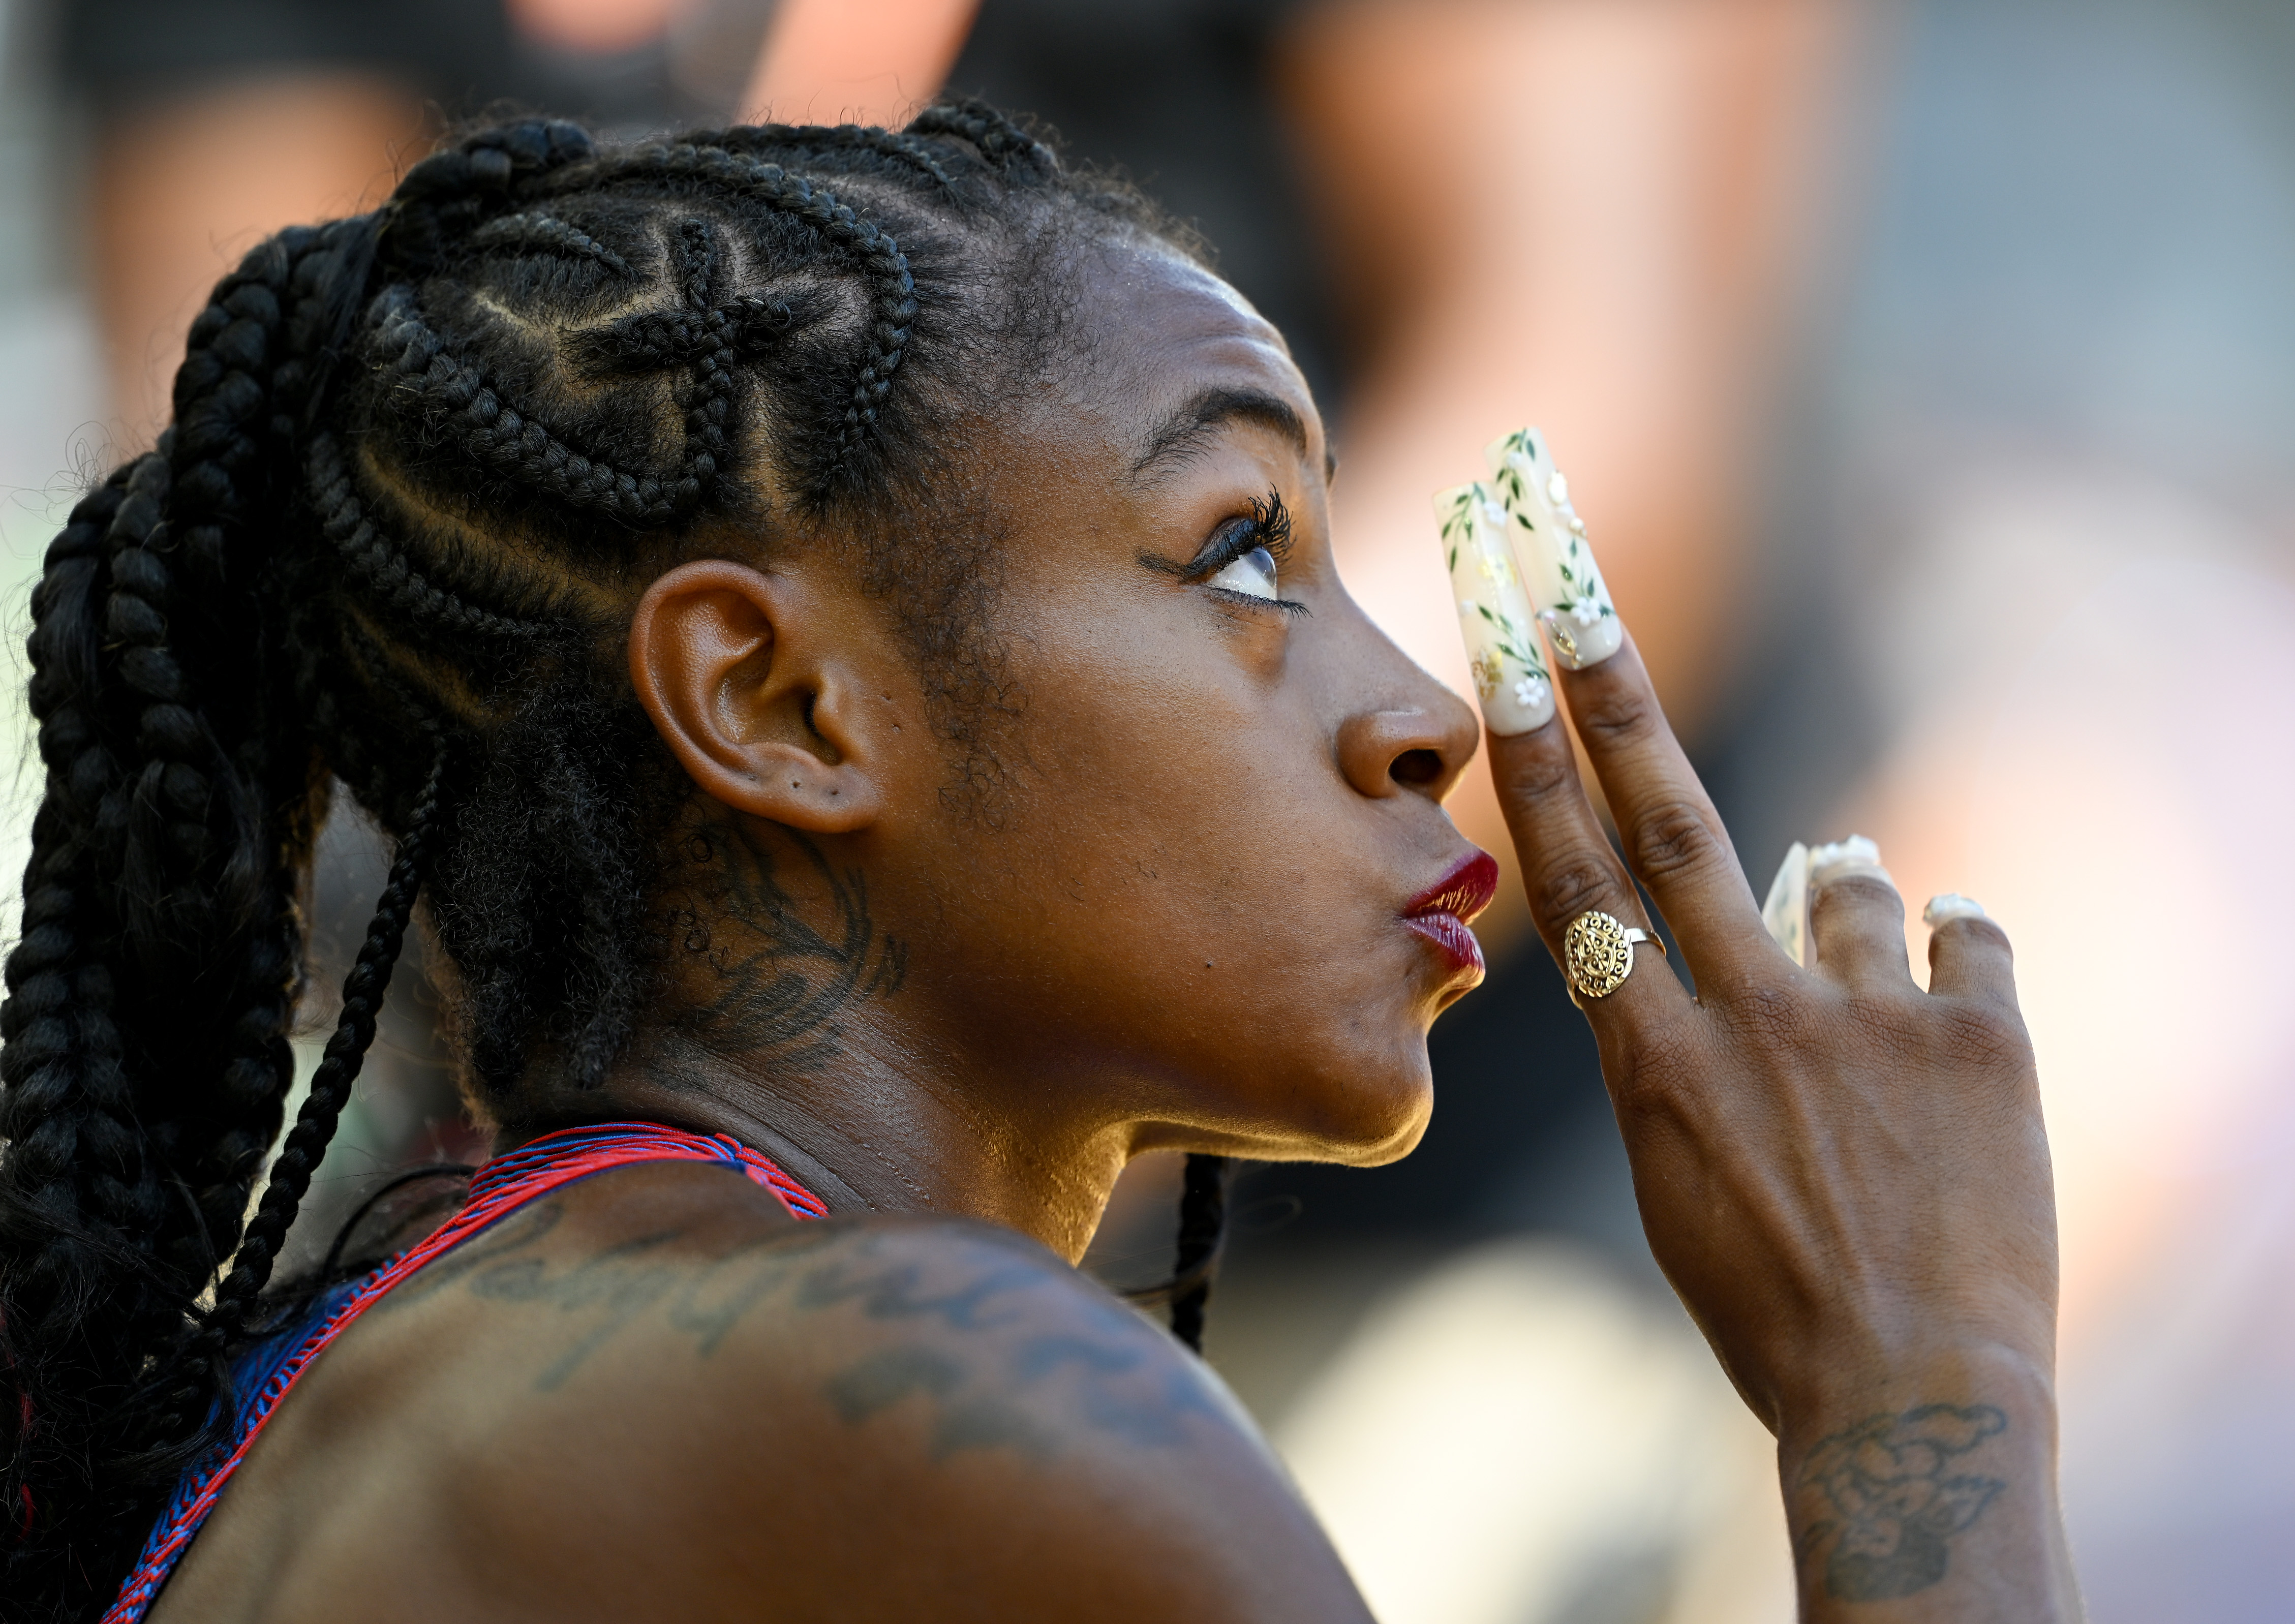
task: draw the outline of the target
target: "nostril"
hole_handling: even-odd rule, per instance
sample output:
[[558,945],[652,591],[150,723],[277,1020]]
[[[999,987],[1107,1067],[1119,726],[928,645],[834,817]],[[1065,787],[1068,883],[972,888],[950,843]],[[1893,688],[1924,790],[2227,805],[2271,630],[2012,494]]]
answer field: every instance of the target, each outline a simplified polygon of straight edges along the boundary
[[1396,782],[1411,788],[1425,788],[1438,782],[1443,772],[1442,759],[1436,751],[1425,747],[1401,752],[1390,764],[1389,774]]

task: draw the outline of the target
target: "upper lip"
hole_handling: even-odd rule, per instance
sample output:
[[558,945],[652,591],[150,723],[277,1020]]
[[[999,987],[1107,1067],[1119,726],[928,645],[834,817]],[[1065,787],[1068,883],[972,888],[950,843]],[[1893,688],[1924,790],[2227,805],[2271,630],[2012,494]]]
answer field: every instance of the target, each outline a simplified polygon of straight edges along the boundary
[[1487,908],[1494,899],[1499,885],[1499,868],[1492,856],[1476,849],[1441,880],[1407,903],[1401,911],[1404,918],[1446,913],[1468,923]]

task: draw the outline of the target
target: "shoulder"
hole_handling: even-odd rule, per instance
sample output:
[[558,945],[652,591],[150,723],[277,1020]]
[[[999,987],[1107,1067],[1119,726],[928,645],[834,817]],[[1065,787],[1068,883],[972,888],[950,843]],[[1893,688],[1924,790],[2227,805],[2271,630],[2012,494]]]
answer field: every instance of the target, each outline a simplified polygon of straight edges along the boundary
[[[951,1587],[1000,1620],[1075,1616],[1085,1595],[1101,1617],[1360,1618],[1337,1560],[1223,1383],[1164,1333],[1033,1241],[987,1224],[900,1216],[783,1223],[738,1215],[690,1230],[641,1225],[581,1256],[519,1257],[508,1249],[465,1273],[465,1291],[564,1322],[534,1326],[513,1382],[496,1382],[487,1446],[458,1473],[456,1527],[479,1559],[550,1587],[554,1609],[610,1595],[620,1617],[682,1616],[771,1596],[796,1613],[956,1617]],[[633,1564],[657,1579],[644,1597],[625,1593]]]

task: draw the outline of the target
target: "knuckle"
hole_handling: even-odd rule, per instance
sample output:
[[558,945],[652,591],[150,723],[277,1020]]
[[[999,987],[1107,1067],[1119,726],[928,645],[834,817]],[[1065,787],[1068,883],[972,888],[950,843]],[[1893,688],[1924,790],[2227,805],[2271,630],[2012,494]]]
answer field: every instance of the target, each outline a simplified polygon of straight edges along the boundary
[[1494,771],[1502,800],[1524,804],[1542,804],[1558,794],[1577,790],[1580,782],[1574,754],[1566,747],[1559,749],[1540,749],[1510,752],[1502,765],[1493,755]]
[[1844,999],[1841,1010],[1849,1029],[1866,1045],[1877,1049],[1889,1059],[1902,1061],[1919,1056],[1923,1047],[1921,1008],[1909,998],[1892,993],[1854,993]]
[[1541,865],[1531,877],[1527,890],[1534,914],[1542,925],[1559,930],[1582,913],[1594,909],[1612,910],[1620,886],[1607,865],[1589,851],[1567,853]]
[[1812,1051],[1819,1038],[1820,1018],[1810,997],[1798,987],[1766,983],[1742,988],[1728,1002],[1728,1014],[1743,1041],[1762,1054],[1803,1054]]
[[1573,697],[1572,717],[1591,750],[1637,746],[1656,736],[1666,725],[1654,696],[1614,681],[1596,683]]
[[1902,919],[1903,900],[1892,883],[1879,874],[1864,871],[1842,874],[1825,880],[1815,892],[1811,908],[1819,914],[1840,908],[1888,914]]
[[1945,1060],[1984,1070],[2021,1073],[2032,1068],[2035,1055],[2024,1023],[2017,1016],[1992,1005],[1964,1000],[1951,1000],[1943,1005],[1941,1027],[1934,1047]]
[[1690,1045],[1676,1033],[1660,1032],[1638,1033],[1622,1048],[1617,1063],[1609,1067],[1613,1103],[1629,1141],[1655,1124],[1684,1122],[1692,1114],[1697,1090],[1695,1081],[1703,1069],[1694,1064]]
[[1673,801],[1656,805],[1635,819],[1628,835],[1629,851],[1635,869],[1646,878],[1658,879],[1709,869],[1722,852],[1720,838],[1706,820],[1702,809],[1687,801]]
[[1962,942],[1981,943],[2013,959],[2013,945],[2004,928],[1989,917],[1968,916],[1948,921],[1933,934],[1940,940],[1951,935],[1958,935]]

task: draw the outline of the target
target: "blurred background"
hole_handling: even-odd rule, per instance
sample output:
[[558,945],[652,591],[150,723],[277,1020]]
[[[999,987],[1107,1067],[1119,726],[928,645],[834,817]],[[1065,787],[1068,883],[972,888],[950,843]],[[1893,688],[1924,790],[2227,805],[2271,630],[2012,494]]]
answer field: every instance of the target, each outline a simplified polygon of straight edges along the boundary
[[[1223,271],[1286,332],[1335,429],[1338,551],[1352,589],[1416,658],[1466,690],[1427,496],[1481,471],[1480,446],[1527,420],[1546,429],[1668,703],[1714,788],[1759,890],[1792,839],[1874,836],[1910,899],[1952,888],[1979,896],[2014,934],[2055,1147],[2065,1267],[2063,1470],[2076,1546],[2097,1624],[2242,1624],[2295,1618],[2295,1010],[2275,930],[2295,906],[2295,6],[2253,0],[0,0],[0,600],[18,634],[45,541],[86,483],[150,441],[187,324],[208,284],[268,231],[376,201],[445,120],[508,99],[627,134],[748,118],[894,120],[943,86],[1042,117],[1080,157],[1121,166],[1219,245]],[[1591,1046],[1514,894],[1484,924],[1492,978],[1436,1030],[1437,1118],[1416,1156],[1374,1173],[1272,1166],[1246,1173],[1209,1351],[1276,1440],[1388,1624],[1785,1624],[1793,1604],[1769,1440],[1737,1403],[1647,1257]],[[335,1215],[396,1166],[481,1153],[456,1107],[420,976],[406,975],[323,1181]],[[312,1026],[380,883],[373,836],[339,817],[323,853]],[[1153,1278],[1169,1261],[1172,1170],[1151,1162],[1128,1178],[1091,1263],[1116,1281]],[[37,779],[12,710],[5,862],[15,872]],[[1461,827],[1508,861],[1485,779],[1453,803]]]

